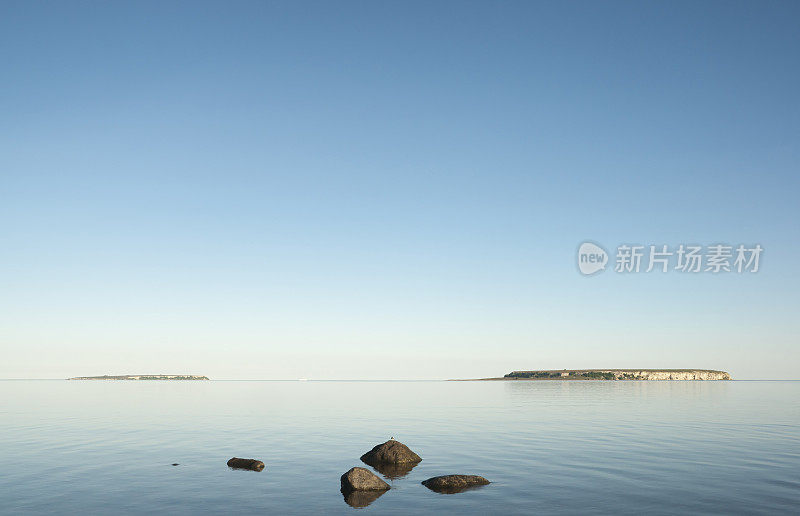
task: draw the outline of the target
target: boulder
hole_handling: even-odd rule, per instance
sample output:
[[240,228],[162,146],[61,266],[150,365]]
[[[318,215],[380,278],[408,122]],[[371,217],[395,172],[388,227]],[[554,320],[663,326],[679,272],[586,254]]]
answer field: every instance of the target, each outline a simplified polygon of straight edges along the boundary
[[361,460],[365,463],[371,466],[386,464],[415,464],[422,460],[417,454],[412,451],[404,444],[392,439],[376,446],[373,449],[361,456]]
[[450,494],[460,492],[466,489],[489,484],[490,482],[483,477],[475,475],[444,475],[430,478],[422,482],[423,485],[432,490],[437,492]]
[[355,491],[382,491],[390,489],[389,485],[367,469],[359,467],[354,467],[341,476],[341,489],[344,494]]
[[249,459],[233,457],[227,463],[228,466],[235,469],[243,469],[255,471],[261,471],[265,468],[265,464],[262,461],[254,459]]

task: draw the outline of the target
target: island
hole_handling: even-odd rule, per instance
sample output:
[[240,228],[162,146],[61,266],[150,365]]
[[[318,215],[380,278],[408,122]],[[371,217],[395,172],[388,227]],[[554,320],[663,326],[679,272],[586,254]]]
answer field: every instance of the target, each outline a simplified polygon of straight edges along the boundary
[[464,380],[452,380],[458,381],[549,380],[595,380],[616,381],[620,380],[647,381],[701,381],[732,380],[731,375],[725,371],[701,369],[588,369],[574,370],[564,369],[562,370],[534,370],[514,371],[501,377]]
[[68,378],[68,380],[151,380],[176,380],[180,381],[209,380],[209,378],[205,376],[189,375],[119,375],[115,376],[107,375],[101,376],[92,376]]

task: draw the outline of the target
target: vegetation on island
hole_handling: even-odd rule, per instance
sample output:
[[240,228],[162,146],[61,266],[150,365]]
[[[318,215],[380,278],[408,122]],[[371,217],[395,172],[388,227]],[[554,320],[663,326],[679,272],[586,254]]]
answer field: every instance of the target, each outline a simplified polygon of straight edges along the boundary
[[69,380],[209,380],[208,376],[186,375],[120,375],[116,376],[108,375],[104,375],[100,376],[76,377],[69,378]]
[[612,380],[616,379],[615,373],[607,372],[602,372],[590,371],[592,372],[579,373],[578,376],[589,379]]

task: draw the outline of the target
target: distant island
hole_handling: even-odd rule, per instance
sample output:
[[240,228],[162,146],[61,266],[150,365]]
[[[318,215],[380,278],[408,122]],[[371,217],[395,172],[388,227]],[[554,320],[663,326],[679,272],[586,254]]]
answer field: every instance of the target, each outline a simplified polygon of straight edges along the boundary
[[116,376],[105,375],[101,376],[92,376],[68,378],[68,380],[150,380],[176,380],[181,381],[190,380],[209,380],[209,378],[205,376],[187,375],[122,375]]
[[615,381],[619,380],[658,381],[672,380],[679,381],[699,381],[732,380],[731,375],[725,371],[698,369],[595,369],[573,370],[564,369],[562,370],[544,370],[514,371],[501,377],[466,380],[454,380],[460,381],[545,380],[596,380]]

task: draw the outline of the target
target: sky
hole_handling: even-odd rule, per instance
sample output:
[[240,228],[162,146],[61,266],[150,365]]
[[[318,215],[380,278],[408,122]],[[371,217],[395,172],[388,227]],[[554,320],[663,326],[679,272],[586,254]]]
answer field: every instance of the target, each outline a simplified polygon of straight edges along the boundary
[[[800,378],[800,224],[800,35],[798,2],[144,2],[4,2],[0,3],[0,365],[0,378],[62,378],[77,375],[187,373],[222,379],[425,379],[499,376],[515,369],[610,368],[701,368],[726,370],[739,379]],[[614,252],[619,244],[759,244],[764,248],[758,273],[615,273]],[[587,277],[578,272],[576,250],[583,241],[599,242],[612,256],[606,271]]]

